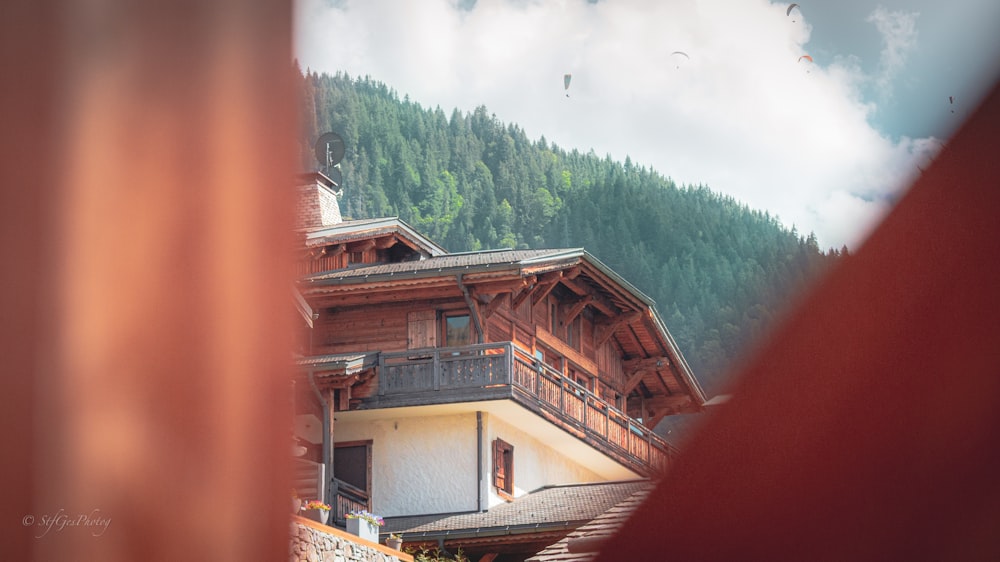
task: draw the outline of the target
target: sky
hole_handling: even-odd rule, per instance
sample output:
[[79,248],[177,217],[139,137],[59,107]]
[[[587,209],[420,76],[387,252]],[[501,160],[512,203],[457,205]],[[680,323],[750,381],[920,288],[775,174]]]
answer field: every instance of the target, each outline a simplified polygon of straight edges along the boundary
[[[566,150],[576,149],[652,168],[681,186],[702,185],[772,215],[801,234],[815,233],[822,249],[858,246],[969,115],[1000,74],[1000,3],[993,0],[910,0],[801,2],[788,13],[789,3],[745,0],[296,0],[295,53],[302,69],[376,79],[423,107],[470,112],[483,105],[502,122],[522,127],[530,139],[544,138]],[[573,75],[569,88],[564,88],[564,74]]]

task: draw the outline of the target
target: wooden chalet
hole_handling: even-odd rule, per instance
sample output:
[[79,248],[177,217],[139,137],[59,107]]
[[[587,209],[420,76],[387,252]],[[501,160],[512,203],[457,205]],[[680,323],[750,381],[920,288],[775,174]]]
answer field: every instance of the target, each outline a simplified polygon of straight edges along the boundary
[[298,362],[302,375],[297,384],[298,437],[311,444],[308,458],[325,474],[315,492],[332,502],[337,519],[351,509],[373,509],[387,517],[484,510],[546,485],[644,478],[667,469],[676,451],[652,430],[666,415],[699,412],[705,402],[704,394],[655,309],[652,300],[584,249],[494,250],[450,254],[398,219],[340,220],[339,214],[322,210],[336,201],[328,181],[319,175],[300,186],[302,223],[297,297],[304,322]]

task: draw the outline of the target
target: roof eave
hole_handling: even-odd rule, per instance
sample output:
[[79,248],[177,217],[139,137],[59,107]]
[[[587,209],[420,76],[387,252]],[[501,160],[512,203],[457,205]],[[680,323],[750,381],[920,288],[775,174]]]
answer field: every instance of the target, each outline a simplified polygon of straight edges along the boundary
[[[448,251],[428,238],[422,235],[412,227],[397,217],[388,217],[381,219],[364,223],[364,229],[385,228],[394,228],[406,237],[419,245],[433,256],[447,255]],[[305,232],[305,241],[309,241],[352,231],[350,221],[321,229]]]
[[493,537],[528,534],[576,529],[591,520],[585,519],[580,520],[574,520],[539,523],[527,523],[511,525],[487,527],[430,531],[401,531],[406,537],[408,541],[418,542],[423,541],[432,541],[454,539],[463,539]]

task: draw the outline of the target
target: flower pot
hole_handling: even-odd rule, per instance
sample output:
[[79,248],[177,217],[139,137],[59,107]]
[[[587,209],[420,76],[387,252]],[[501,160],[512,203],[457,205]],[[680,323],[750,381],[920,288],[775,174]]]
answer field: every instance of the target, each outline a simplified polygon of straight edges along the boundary
[[379,526],[369,522],[367,520],[358,518],[347,518],[347,531],[358,536],[363,539],[378,543]]
[[307,518],[321,523],[325,525],[328,520],[330,511],[323,509],[309,509],[307,510],[303,510],[303,516]]
[[401,549],[402,539],[400,538],[388,538],[386,541],[387,546],[394,549],[399,550]]

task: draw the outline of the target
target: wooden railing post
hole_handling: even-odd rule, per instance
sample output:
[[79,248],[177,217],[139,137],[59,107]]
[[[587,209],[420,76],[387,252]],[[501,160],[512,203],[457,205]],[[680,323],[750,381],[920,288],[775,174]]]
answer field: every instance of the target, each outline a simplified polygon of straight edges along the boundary
[[506,363],[507,373],[507,384],[513,384],[514,380],[514,352],[512,342],[506,342],[504,345],[504,349],[507,356],[505,363]]
[[604,408],[605,414],[605,432],[604,432],[606,440],[610,441],[610,417],[611,409],[606,403]]
[[652,431],[647,428],[646,431],[646,436],[647,454],[646,452],[647,459],[646,459],[648,463],[652,464]]
[[384,376],[385,372],[385,362],[383,354],[379,352],[378,367],[378,396],[384,396],[386,383],[385,381],[386,377]]
[[438,349],[434,349],[432,357],[432,380],[433,390],[437,391],[440,390],[441,373],[440,370],[440,354]]
[[541,398],[541,382],[543,369],[542,362],[536,357],[534,361],[536,373],[535,387],[534,391],[536,398]]

